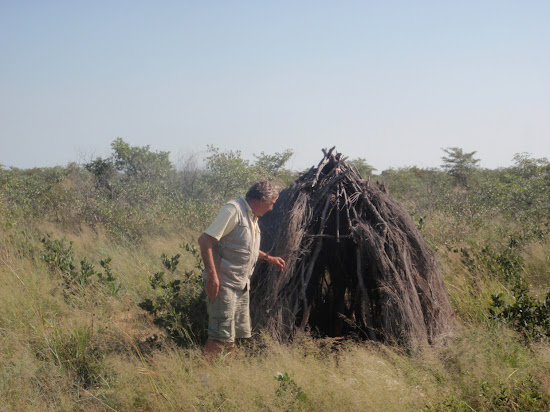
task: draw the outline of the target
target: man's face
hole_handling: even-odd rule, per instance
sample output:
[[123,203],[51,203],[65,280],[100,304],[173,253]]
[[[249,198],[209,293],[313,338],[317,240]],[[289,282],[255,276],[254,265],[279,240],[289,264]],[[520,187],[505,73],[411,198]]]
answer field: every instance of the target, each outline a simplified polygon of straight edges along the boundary
[[257,211],[255,214],[259,217],[263,216],[264,214],[272,210],[275,203],[277,199],[276,198],[269,201],[260,200],[259,203]]

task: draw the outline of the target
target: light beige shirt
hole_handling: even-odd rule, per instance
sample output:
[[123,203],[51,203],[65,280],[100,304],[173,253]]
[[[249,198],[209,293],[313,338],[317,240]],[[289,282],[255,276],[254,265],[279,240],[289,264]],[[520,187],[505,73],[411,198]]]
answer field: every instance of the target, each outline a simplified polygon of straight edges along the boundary
[[[205,231],[205,233],[213,237],[218,241],[233,230],[238,223],[237,212],[236,208],[231,204],[225,204],[220,210],[217,216],[210,226]],[[258,224],[258,217],[254,216],[251,208],[245,201],[247,209],[253,228],[253,237],[255,235]]]

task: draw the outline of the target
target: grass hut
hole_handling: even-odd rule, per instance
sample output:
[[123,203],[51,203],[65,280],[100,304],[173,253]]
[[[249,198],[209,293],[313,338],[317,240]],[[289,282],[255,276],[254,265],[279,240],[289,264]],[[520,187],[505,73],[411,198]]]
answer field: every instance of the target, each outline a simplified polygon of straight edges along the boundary
[[290,339],[297,330],[307,329],[322,336],[356,335],[366,339],[404,344],[431,343],[446,327],[452,313],[439,269],[432,252],[422,238],[415,224],[403,207],[387,193],[383,185],[365,180],[333,149],[323,150],[324,156],[317,167],[313,167],[281,193],[273,211],[260,219],[262,234],[262,250],[285,259],[287,268],[279,274],[272,266],[259,262],[253,279],[251,302],[253,322],[283,341]]

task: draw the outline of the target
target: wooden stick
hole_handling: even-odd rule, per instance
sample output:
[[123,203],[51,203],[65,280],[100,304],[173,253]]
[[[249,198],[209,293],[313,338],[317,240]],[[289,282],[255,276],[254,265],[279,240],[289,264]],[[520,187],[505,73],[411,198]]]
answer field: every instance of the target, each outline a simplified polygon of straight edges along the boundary
[[306,289],[308,285],[311,278],[314,267],[315,264],[320,252],[322,248],[322,238],[321,238],[316,246],[316,248],[314,252],[311,260],[309,264],[305,280],[305,287]]
[[347,191],[346,193],[345,187],[343,191],[344,194],[346,210],[346,214],[349,226],[351,232],[352,224],[349,211],[352,206],[350,201],[347,196]]
[[339,209],[340,199],[341,184],[339,181],[336,197],[336,242],[340,244],[340,207]]
[[318,233],[318,234],[322,234],[323,230],[324,232],[324,227],[327,217],[327,212],[330,205],[331,195],[330,193],[329,193],[326,199],[323,211],[321,215],[321,220],[320,227]]
[[324,197],[327,193],[327,192],[330,193],[330,191],[333,185],[339,181],[344,179],[347,176],[344,174],[339,174],[334,176],[323,184],[324,187],[316,193],[316,199],[320,199]]
[[303,330],[307,324],[311,311],[311,305],[305,307],[304,314],[299,328]]
[[358,180],[364,180],[364,179],[360,174],[356,168],[352,165],[348,165],[350,169],[355,176]]
[[292,313],[293,318],[295,321],[298,312],[300,308],[300,299],[297,295],[294,301],[294,305]]
[[383,237],[385,237],[387,230],[387,224],[373,204],[365,193],[363,193],[361,197],[365,203],[368,210],[374,215],[377,222],[374,226],[380,228],[382,233],[381,233]]
[[319,164],[317,170],[315,177],[312,182],[311,187],[315,186],[318,180],[320,174],[325,165],[329,162],[332,152],[335,148],[335,146],[328,151],[328,153],[327,154],[326,149],[322,149],[325,156],[324,157]]
[[361,193],[361,198],[364,202],[368,211],[373,214],[377,222],[376,221],[375,227],[380,227],[383,236],[385,236],[387,229],[387,224],[378,211],[374,205],[370,200],[366,194],[360,188],[355,182],[351,182],[356,190]]
[[[303,306],[304,310],[300,326],[300,329],[303,330],[307,324],[310,315],[311,309],[311,305],[308,305],[307,294],[306,295],[307,284],[304,278],[304,267],[303,263],[300,271],[301,287],[301,293],[303,302]],[[295,312],[294,317],[297,314],[299,307],[298,305],[295,305]],[[297,303],[299,302],[297,299]]]
[[[322,246],[322,237],[318,243],[312,257],[307,271],[306,282],[306,289],[310,279],[313,271],[314,265],[321,250]],[[330,204],[331,194],[329,193],[327,197],[323,211],[321,217],[321,221],[319,230],[318,235],[322,234],[326,222],[327,216],[327,211]]]
[[370,301],[366,287],[364,281],[362,274],[361,249],[359,244],[356,249],[357,267],[357,273],[359,284],[361,288],[363,295],[365,305],[365,309],[367,324],[367,332],[370,340],[376,341],[377,339],[375,334],[373,330],[373,326],[372,317],[370,311]]
[[301,291],[302,299],[304,303],[304,307],[305,309],[308,305],[306,290],[307,286],[305,280],[305,275],[304,277],[305,271],[305,267],[302,263],[300,273],[301,287]]
[[357,212],[355,208],[356,207],[351,207],[351,210],[353,214],[354,218],[358,220],[358,217]]
[[[334,235],[324,234],[316,235],[318,234],[313,234],[311,235],[304,235],[304,237],[315,238],[325,238],[336,239],[336,236]],[[342,239],[346,238],[350,238],[353,236],[349,235],[340,235],[339,238]]]

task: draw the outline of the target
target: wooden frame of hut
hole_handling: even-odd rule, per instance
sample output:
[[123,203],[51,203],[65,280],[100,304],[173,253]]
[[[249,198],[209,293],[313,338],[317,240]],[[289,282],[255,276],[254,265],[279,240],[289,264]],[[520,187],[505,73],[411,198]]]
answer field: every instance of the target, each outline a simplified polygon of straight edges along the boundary
[[320,163],[301,176],[280,194],[273,211],[260,219],[262,234],[262,250],[287,260],[285,270],[279,273],[270,265],[259,263],[252,279],[251,304],[253,322],[281,341],[290,340],[297,331],[307,329],[322,336],[337,336],[352,335],[371,340],[407,344],[431,343],[448,325],[452,312],[434,255],[423,239],[414,222],[405,210],[385,189],[383,185],[365,180],[333,149],[323,150],[324,156]]

